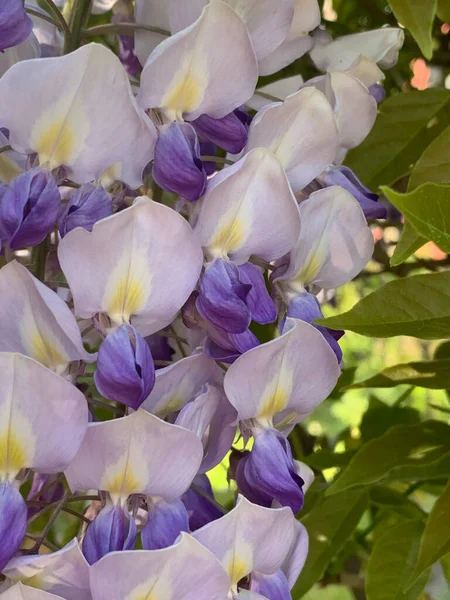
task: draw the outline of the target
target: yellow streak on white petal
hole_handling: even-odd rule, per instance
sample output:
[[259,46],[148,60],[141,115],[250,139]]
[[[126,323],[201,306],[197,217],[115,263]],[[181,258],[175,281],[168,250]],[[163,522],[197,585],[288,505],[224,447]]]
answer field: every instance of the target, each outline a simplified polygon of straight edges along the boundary
[[270,421],[274,415],[286,408],[293,390],[293,372],[282,363],[280,370],[276,372],[273,378],[266,387],[260,402],[260,409],[257,417],[259,421]]
[[[158,573],[150,578],[145,582],[139,585],[126,596],[125,600],[172,600],[173,594],[170,585],[169,577],[161,577],[161,573]],[[174,577],[176,577],[176,572],[174,572]]]
[[31,466],[34,453],[35,439],[31,426],[25,416],[14,413],[13,420],[9,411],[11,407],[5,405],[0,415],[0,479],[5,478],[14,478],[21,469]]
[[44,323],[37,323],[31,311],[26,311],[23,317],[20,328],[21,339],[26,353],[33,358],[45,366],[59,373],[63,372],[67,366],[70,360],[65,351],[54,337],[48,326]]
[[[202,60],[199,56],[195,56],[196,65],[196,69],[192,69],[192,56],[187,56],[182,65],[173,78],[166,92],[161,101],[161,108],[164,109],[169,117],[174,120],[182,120],[184,113],[188,113],[197,109],[203,100],[207,86],[207,82],[204,69],[200,68]],[[199,58],[201,62],[198,64]]]
[[127,465],[124,469],[116,471],[115,474],[107,475],[102,478],[101,489],[109,492],[114,500],[125,499],[131,494],[140,492],[142,489],[142,485],[138,478],[134,473],[132,469]]
[[70,126],[64,124],[64,121],[58,120],[54,120],[43,132],[34,144],[34,148],[38,154],[41,165],[48,165],[50,170],[58,166],[66,164],[70,164],[73,152],[75,140],[74,139],[75,135]]
[[162,399],[156,407],[156,416],[163,418],[173,412],[180,410],[185,403],[185,401],[182,396],[177,389],[175,392],[171,392],[166,395],[167,399]]
[[227,258],[228,255],[235,253],[241,248],[247,240],[249,236],[252,224],[252,220],[251,209],[249,203],[244,201],[233,203],[229,208],[219,219],[215,230],[207,243],[208,253],[214,258]]
[[253,548],[247,543],[246,543],[241,534],[237,533],[237,538],[234,546],[225,557],[223,564],[230,577],[230,588],[235,591],[240,580],[250,574],[253,569]]

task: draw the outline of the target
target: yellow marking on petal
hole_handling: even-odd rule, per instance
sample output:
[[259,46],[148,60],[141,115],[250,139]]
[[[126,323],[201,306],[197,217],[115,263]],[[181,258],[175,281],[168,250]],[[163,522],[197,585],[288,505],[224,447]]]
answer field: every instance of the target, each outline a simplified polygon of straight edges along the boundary
[[0,181],[7,183],[9,183],[17,176],[24,172],[20,167],[20,166],[4,154],[0,154]]
[[129,466],[127,467],[110,478],[106,478],[104,483],[101,484],[101,489],[109,492],[113,498],[127,498],[130,494],[141,492],[142,485]]
[[114,322],[120,324],[125,323],[129,323],[132,314],[136,314],[145,303],[146,298],[144,294],[144,290],[139,281],[132,277],[125,276],[120,282],[114,295],[107,309],[108,314]]
[[283,410],[288,404],[293,388],[293,373],[282,365],[280,369],[266,387],[261,399],[261,408],[258,414],[258,420],[271,420],[273,416]]
[[22,440],[9,429],[0,436],[0,474],[14,476],[23,468],[27,467],[27,451],[23,440]]
[[241,247],[244,240],[244,229],[241,217],[232,217],[223,222],[223,218],[219,222],[218,229],[210,240],[207,245],[211,253],[215,256],[223,258],[235,252]]
[[173,412],[180,410],[183,406],[185,402],[179,393],[175,392],[168,400],[163,402],[161,406],[156,408],[156,416],[162,418],[168,415]]
[[64,367],[69,363],[68,358],[62,354],[58,348],[48,340],[44,339],[38,329],[36,328],[31,335],[30,344],[31,348],[30,348],[32,357],[45,366],[52,369],[59,366]]
[[292,283],[299,285],[303,288],[304,285],[313,281],[323,263],[323,256],[317,249],[316,252],[310,256],[306,260],[302,270],[296,276]]
[[58,118],[46,128],[37,141],[34,148],[39,155],[40,163],[48,165],[50,169],[54,168],[61,165],[70,163],[71,158],[74,146],[74,133],[71,127],[62,120]]
[[204,96],[205,89],[200,80],[191,74],[188,74],[186,77],[180,80],[176,77],[170,86],[168,91],[161,101],[162,107],[171,117],[177,120],[181,120],[184,113],[191,112],[195,110],[200,104]]
[[239,581],[248,575],[251,571],[251,567],[246,560],[243,560],[235,557],[228,566],[227,570],[230,577],[231,582],[232,586],[236,585]]
[[[169,600],[173,597],[171,591],[169,588],[169,583],[167,578],[161,579],[161,573],[153,576],[147,581],[139,585],[126,596],[125,600]],[[158,589],[155,591],[155,586]]]

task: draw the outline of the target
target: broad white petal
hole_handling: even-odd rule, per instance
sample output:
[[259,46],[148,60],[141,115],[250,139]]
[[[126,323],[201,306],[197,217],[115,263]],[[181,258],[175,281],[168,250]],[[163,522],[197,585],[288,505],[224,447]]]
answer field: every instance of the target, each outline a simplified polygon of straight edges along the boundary
[[3,600],[63,600],[62,596],[57,596],[28,586],[24,586],[20,581],[0,595]]
[[[169,12],[170,0],[160,1],[162,0],[135,0],[135,20],[137,24],[150,26],[165,31],[170,35],[171,30],[169,16]],[[151,31],[140,30],[136,30],[135,35],[135,46],[136,54],[142,66],[146,63],[147,59],[158,44],[165,40],[169,36]]]

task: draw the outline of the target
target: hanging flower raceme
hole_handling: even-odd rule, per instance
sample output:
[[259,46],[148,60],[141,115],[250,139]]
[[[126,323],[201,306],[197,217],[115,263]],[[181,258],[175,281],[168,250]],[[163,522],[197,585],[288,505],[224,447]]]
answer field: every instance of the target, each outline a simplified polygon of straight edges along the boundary
[[[135,522],[127,507],[130,496],[140,495],[148,500],[150,520],[157,509],[153,510],[153,502],[165,501],[160,506],[165,512],[170,523],[171,512],[166,505],[171,505],[172,510],[179,510],[178,498],[187,490],[198,471],[203,455],[202,443],[195,434],[176,425],[166,423],[141,409],[129,416],[109,421],[90,424],[80,450],[65,472],[70,487],[73,491],[95,489],[108,493],[107,504],[88,528],[83,543],[83,551],[88,561],[93,564],[108,552],[133,548],[137,533]],[[152,531],[154,538],[166,535],[166,519],[158,519],[162,528]],[[145,544],[146,533],[145,526],[141,537]],[[171,543],[178,537],[179,530]]]
[[296,512],[303,506],[303,482],[299,465],[294,462],[288,442],[280,432],[287,434],[295,424],[304,418],[321,402],[327,397],[334,387],[340,374],[340,369],[334,353],[322,335],[311,325],[296,319],[288,319],[281,336],[247,352],[235,361],[225,375],[224,386],[227,397],[238,413],[239,421],[244,422],[243,431],[251,433],[255,439],[253,449],[245,458],[245,465],[238,470],[242,493],[251,490],[253,500],[271,507],[273,500],[290,507]]
[[20,481],[15,479],[23,469],[31,468],[43,473],[56,473],[65,469],[79,448],[86,430],[88,417],[87,405],[82,393],[68,382],[30,358],[17,353],[3,352],[0,356],[0,525],[2,543],[0,550],[0,571],[20,547],[27,528],[27,510],[25,502],[19,492]]
[[3,0],[0,6],[0,53],[6,49],[18,45],[26,40],[32,31],[33,24],[30,18],[26,13],[24,8],[24,4],[22,0]]

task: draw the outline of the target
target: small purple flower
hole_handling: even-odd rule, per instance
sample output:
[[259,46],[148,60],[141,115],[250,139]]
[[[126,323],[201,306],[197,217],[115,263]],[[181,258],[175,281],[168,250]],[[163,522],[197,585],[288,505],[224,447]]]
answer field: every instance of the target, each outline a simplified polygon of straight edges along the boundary
[[106,398],[120,402],[136,410],[148,396],[153,388],[155,381],[155,373],[153,361],[150,349],[144,339],[135,328],[130,325],[123,325],[109,333],[103,342],[98,353],[97,368],[94,375],[95,384],[100,393]]
[[16,177],[4,192],[0,200],[0,238],[3,244],[8,244],[12,250],[36,245],[43,241],[54,225],[58,217],[60,209],[60,194],[55,180],[49,171],[38,168],[34,168]]
[[205,114],[194,120],[192,124],[199,136],[214,143],[228,152],[234,154],[238,154],[246,145],[248,137],[249,120],[252,121],[244,109],[237,109],[224,117],[216,119]]
[[251,451],[243,454],[235,466],[235,476],[238,487],[242,494],[250,501],[262,506],[271,507],[273,502],[276,501],[283,506],[289,506],[295,514],[300,511],[304,503],[303,479],[298,475],[288,440],[278,431],[271,429],[266,429],[254,433],[254,444]]
[[[192,487],[183,495],[182,500],[187,510],[189,518],[189,526],[191,531],[194,531],[213,521],[218,519],[224,515],[215,504],[213,489],[206,474],[201,475],[197,475],[193,482],[195,489]],[[203,496],[198,490],[202,490]],[[211,501],[207,499],[210,497]]]
[[33,23],[29,16],[26,14],[23,0],[0,0],[0,52],[10,47],[17,46],[26,40],[30,34],[33,28]]
[[169,503],[161,499],[152,499],[148,498],[148,520],[141,533],[142,547],[147,550],[155,550],[165,548],[172,545],[181,533],[189,531],[189,523],[187,511],[183,502],[179,500]]
[[27,508],[24,500],[19,491],[8,481],[3,481],[0,486],[0,572],[19,549],[24,538],[27,528]]
[[98,221],[112,215],[112,203],[111,199],[102,186],[95,186],[91,184],[87,184],[80,187],[75,193],[65,207],[59,219],[58,226],[61,237],[63,237],[70,231],[77,227],[81,227],[92,232],[93,225]]
[[137,527],[135,522],[126,509],[123,508],[119,505],[114,506],[110,505],[102,509],[98,515],[91,523],[88,527],[83,542],[83,553],[87,561],[92,565],[110,552],[117,551],[134,549],[137,535]]
[[196,201],[203,195],[207,182],[207,176],[200,157],[200,147],[196,132],[190,123],[173,123],[162,128],[156,144],[153,170],[152,174],[155,181],[160,187],[170,192],[178,194],[190,201]]

